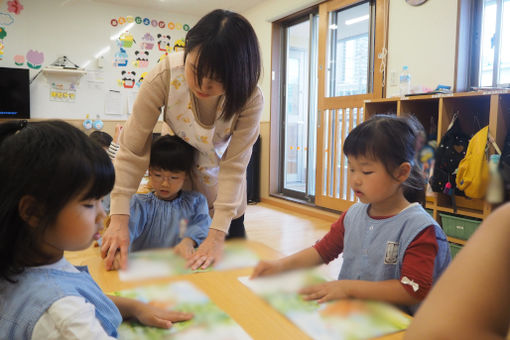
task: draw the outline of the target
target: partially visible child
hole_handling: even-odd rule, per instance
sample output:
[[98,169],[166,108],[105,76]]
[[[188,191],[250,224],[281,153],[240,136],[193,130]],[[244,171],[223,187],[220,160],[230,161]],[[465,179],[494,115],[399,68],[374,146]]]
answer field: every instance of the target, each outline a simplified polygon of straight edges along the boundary
[[414,319],[405,334],[405,339],[418,340],[455,339],[472,340],[485,339],[509,339],[510,319],[510,291],[509,287],[510,277],[510,203],[507,203],[493,212],[487,217],[458,254],[432,290],[416,314]]
[[[211,221],[206,197],[197,192],[182,190],[185,179],[190,175],[194,161],[194,148],[178,137],[167,135],[158,138],[152,143],[149,167],[149,175],[153,192],[146,194],[136,194],[131,198],[129,223],[130,239],[129,251],[134,251],[152,248],[173,247],[176,253],[187,259],[194,253],[194,249],[206,238]],[[118,269],[120,253],[117,253],[113,269]]]
[[400,305],[407,313],[413,313],[450,261],[449,247],[445,234],[434,219],[417,203],[406,197],[420,199],[426,186],[415,161],[415,132],[408,118],[380,115],[360,124],[350,132],[344,143],[343,150],[348,159],[349,185],[361,202],[354,204],[332,226],[330,231],[312,247],[276,261],[261,261],[253,271],[252,278],[279,273],[288,270],[328,263],[343,252],[343,264],[337,280],[305,288],[301,292],[306,298],[323,302],[334,299],[353,298],[378,300]]
[[188,320],[193,315],[160,309],[133,299],[105,296],[84,267],[73,267],[63,256],[65,250],[72,251],[86,249],[98,237],[105,215],[99,199],[113,188],[115,174],[112,163],[106,154],[81,131],[63,121],[25,122],[10,121],[0,124],[0,332],[6,339],[100,339],[117,337],[117,329],[123,318],[135,318],[143,324],[165,328],[171,327],[173,321]]
[[[117,124],[115,128],[115,133],[113,139],[107,132],[95,130],[88,136],[105,150],[112,161],[115,159],[117,152],[119,148],[118,141],[122,128],[122,124]],[[103,197],[102,202],[103,207],[107,215],[109,215],[110,209],[110,195],[109,193]]]

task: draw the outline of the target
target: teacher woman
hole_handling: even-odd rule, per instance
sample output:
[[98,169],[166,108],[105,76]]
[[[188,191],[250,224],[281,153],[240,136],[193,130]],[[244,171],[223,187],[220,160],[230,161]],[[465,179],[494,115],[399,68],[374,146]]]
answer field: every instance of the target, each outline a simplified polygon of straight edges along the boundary
[[126,123],[120,139],[120,148],[115,160],[116,180],[111,196],[111,221],[103,236],[101,251],[107,270],[111,269],[116,252],[120,251],[120,268],[126,268],[129,242],[128,222],[131,196],[135,193],[149,162],[152,133],[162,110],[166,122],[173,132],[196,149],[196,165],[186,187],[200,192],[207,196],[212,220],[207,238],[188,260],[188,265],[193,269],[206,268],[221,257],[226,236],[233,237],[245,237],[244,222],[244,213],[246,206],[246,170],[252,151],[252,147],[258,137],[260,118],[263,107],[263,97],[257,85],[261,71],[261,65],[258,41],[251,24],[239,14],[224,10],[215,10],[202,18],[186,35],[184,52],[171,53],[164,59],[146,76],[135,101],[132,114]]

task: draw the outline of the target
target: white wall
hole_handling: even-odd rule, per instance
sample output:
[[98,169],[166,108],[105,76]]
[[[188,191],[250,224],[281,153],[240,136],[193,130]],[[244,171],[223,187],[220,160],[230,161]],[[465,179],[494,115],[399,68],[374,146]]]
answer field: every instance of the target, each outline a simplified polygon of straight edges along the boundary
[[[28,67],[26,62],[19,66],[15,65],[13,58],[17,55],[25,56],[30,49],[42,52],[44,57],[41,69],[53,63],[59,56],[66,56],[74,63],[87,69],[87,74],[80,78],[75,101],[58,101],[50,100],[50,89],[52,81],[64,84],[75,81],[64,75],[48,77],[40,74],[31,85],[31,118],[42,118],[84,119],[87,114],[94,118],[99,115],[102,119],[121,120],[126,119],[128,98],[133,98],[137,91],[138,87],[129,88],[122,85],[122,71],[135,72],[134,78],[137,82],[142,74],[155,66],[158,58],[166,53],[159,50],[157,44],[157,34],[170,35],[171,47],[178,39],[184,39],[186,32],[182,27],[185,23],[191,28],[199,18],[191,16],[97,2],[89,0],[70,1],[56,0],[21,0],[24,9],[17,15],[7,12],[7,1],[0,1],[0,26],[5,28],[7,35],[3,40],[4,54],[0,61],[0,67]],[[112,19],[129,16],[153,19],[166,23],[164,28],[135,23],[129,31],[134,36],[135,42],[130,48],[124,47],[129,57],[127,67],[113,67],[113,61],[119,49],[116,42],[110,40],[110,36],[125,29],[126,24],[114,27],[110,23]],[[140,45],[142,36],[149,32],[155,39],[155,46],[149,52],[149,67],[137,67],[141,64],[134,64],[136,59],[135,51],[144,52]],[[120,115],[109,115],[105,113],[105,105],[111,90],[121,93],[119,99]],[[104,66],[100,70],[94,56],[105,47],[111,47],[104,55]],[[182,26],[171,29],[167,26],[171,22]],[[36,75],[39,69],[30,69],[31,78]]]
[[457,14],[457,0],[429,0],[422,5],[414,7],[406,4],[404,0],[390,0],[388,43],[388,54],[387,69],[388,79],[387,98],[399,94],[398,77],[404,65],[408,65],[411,76],[411,87],[424,86],[433,89],[439,84],[453,86],[454,82]]

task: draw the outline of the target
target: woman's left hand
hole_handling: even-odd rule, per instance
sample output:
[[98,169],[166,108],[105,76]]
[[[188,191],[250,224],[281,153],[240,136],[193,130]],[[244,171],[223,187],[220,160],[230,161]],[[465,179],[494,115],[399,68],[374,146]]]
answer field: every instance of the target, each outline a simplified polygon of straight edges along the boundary
[[303,295],[303,300],[317,300],[318,304],[332,300],[344,299],[349,297],[345,281],[337,280],[333,281],[327,282],[315,285],[301,289],[299,293]]
[[187,267],[189,267],[193,270],[199,269],[205,269],[209,267],[212,263],[218,262],[223,254],[224,243],[226,234],[219,230],[214,229],[210,229],[207,237],[190,259],[187,262]]

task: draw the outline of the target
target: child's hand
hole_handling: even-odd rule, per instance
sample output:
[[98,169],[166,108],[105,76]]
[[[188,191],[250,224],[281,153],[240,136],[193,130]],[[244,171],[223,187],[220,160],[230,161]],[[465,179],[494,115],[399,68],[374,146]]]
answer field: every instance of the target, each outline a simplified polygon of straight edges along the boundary
[[122,131],[123,127],[121,124],[116,124],[115,129],[114,137],[113,138],[113,142],[117,144],[118,144],[119,139],[121,131]]
[[173,324],[175,322],[190,320],[193,316],[193,314],[163,309],[152,305],[140,302],[136,307],[136,312],[135,310],[134,316],[139,322],[147,326],[153,326],[161,328],[170,328]]
[[265,261],[263,260],[258,263],[254,269],[250,278],[251,279],[258,277],[272,275],[282,272],[284,269],[281,261],[279,260],[269,261]]
[[318,304],[332,300],[343,299],[350,297],[347,291],[347,283],[342,280],[336,280],[319,284],[304,288],[299,291],[300,294],[304,295],[303,299],[308,301],[309,300],[317,300]]
[[174,253],[175,253],[187,260],[188,259],[193,255],[195,251],[194,246],[195,246],[195,242],[191,239],[186,237],[182,239],[180,243],[176,245],[173,249]]

